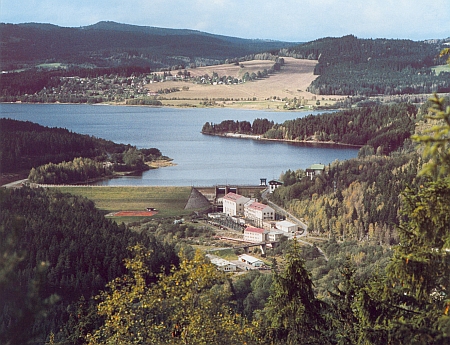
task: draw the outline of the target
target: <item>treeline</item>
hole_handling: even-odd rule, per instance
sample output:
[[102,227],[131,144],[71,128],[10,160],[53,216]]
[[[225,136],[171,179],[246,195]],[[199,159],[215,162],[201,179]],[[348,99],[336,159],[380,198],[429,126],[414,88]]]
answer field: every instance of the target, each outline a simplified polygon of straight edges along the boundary
[[221,134],[230,132],[236,133],[262,135],[264,138],[284,140],[327,141],[360,146],[367,145],[380,154],[387,154],[402,146],[404,141],[413,133],[417,110],[415,106],[410,104],[396,104],[392,105],[379,105],[316,115],[311,115],[293,120],[289,120],[279,125],[265,119],[257,119],[251,124],[247,121],[241,121],[226,120],[218,124],[205,123],[202,129],[203,134]]
[[449,73],[435,74],[431,67],[440,64],[444,64],[444,60],[438,57],[441,48],[439,44],[434,42],[418,42],[407,40],[368,39],[359,39],[352,35],[339,38],[324,38],[294,47],[280,50],[279,55],[318,60],[319,62],[314,71],[319,77],[308,87],[308,91],[318,94],[339,95],[357,95],[372,96],[380,94],[388,95],[441,92],[450,92],[450,82]]
[[202,134],[222,134],[232,132],[230,133],[251,134],[258,135],[263,134],[273,127],[274,122],[267,119],[261,119],[257,118],[251,123],[247,121],[243,121],[225,120],[218,124],[206,122],[202,128]]
[[417,110],[415,106],[410,104],[396,104],[394,105],[380,105],[340,111],[333,113],[327,113],[319,115],[310,115],[306,117],[293,120],[289,120],[279,125],[275,125],[272,129],[265,133],[265,137],[272,139],[299,140],[307,140],[330,141],[340,143],[355,145],[371,145],[376,151],[379,147],[385,154],[394,151],[403,144],[404,140],[410,137],[414,130],[414,126]]
[[2,118],[0,122],[0,171],[5,172],[17,172],[21,170],[29,170],[33,168],[29,176],[31,182],[44,183],[67,183],[82,182],[92,178],[108,176],[114,171],[125,171],[148,170],[149,166],[145,163],[162,158],[162,154],[158,148],[140,149],[130,145],[120,144],[91,136],[78,134],[62,128],[51,128],[39,125],[34,123]]
[[28,178],[29,182],[43,184],[67,184],[88,181],[100,178],[112,176],[113,172],[113,165],[107,165],[103,162],[97,162],[89,158],[84,158],[78,157],[72,161],[59,163],[59,164],[50,163],[31,169]]
[[127,105],[143,105],[158,106],[162,106],[162,102],[158,100],[147,98],[141,98],[137,99],[128,99],[126,102]]
[[35,168],[32,168],[28,176],[29,182],[41,184],[66,184],[82,182],[88,182],[100,178],[110,177],[116,172],[122,172],[145,171],[151,168],[145,163],[155,161],[163,156],[158,149],[138,149],[131,147],[123,152],[112,154],[107,160],[103,160],[100,156],[100,161],[87,158],[78,157],[68,162],[64,161],[58,164],[50,163],[39,166]]
[[[80,337],[100,320],[96,317],[87,318],[80,310],[93,312],[94,302],[91,298],[98,294],[104,288],[106,283],[126,273],[123,261],[128,255],[127,247],[139,243],[155,253],[146,259],[146,263],[153,273],[158,273],[162,268],[168,273],[172,264],[178,265],[178,257],[172,245],[158,241],[153,237],[130,231],[123,224],[119,226],[115,223],[108,220],[95,208],[94,203],[83,198],[40,189],[21,188],[16,190],[0,190],[0,250],[3,259],[0,264],[0,342],[5,343],[23,344],[38,335],[34,343],[44,343],[51,332],[66,343],[77,344],[81,341]],[[145,277],[149,283],[155,281],[155,276],[149,275]],[[45,309],[47,314],[40,314]]]

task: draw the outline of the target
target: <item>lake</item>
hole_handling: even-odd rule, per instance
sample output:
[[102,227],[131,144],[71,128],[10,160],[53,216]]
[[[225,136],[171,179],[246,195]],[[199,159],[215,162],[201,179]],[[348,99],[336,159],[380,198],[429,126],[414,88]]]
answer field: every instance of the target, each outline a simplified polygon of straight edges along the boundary
[[301,112],[278,112],[215,108],[210,109],[204,108],[200,109],[91,105],[33,104],[0,104],[0,117],[34,122],[48,127],[62,127],[77,133],[87,134],[121,143],[134,145],[140,148],[156,147],[165,155],[171,158],[176,165],[147,171],[137,176],[128,176],[99,182],[100,185],[185,186],[211,186],[217,184],[258,185],[261,178],[278,179],[281,173],[289,170],[305,169],[315,163],[328,164],[336,160],[344,160],[356,157],[359,149],[346,147],[309,144],[268,142],[256,140],[218,137],[200,134],[204,122],[219,123],[224,120],[252,121],[257,118],[266,118],[278,123],[312,114],[319,114],[319,111]]

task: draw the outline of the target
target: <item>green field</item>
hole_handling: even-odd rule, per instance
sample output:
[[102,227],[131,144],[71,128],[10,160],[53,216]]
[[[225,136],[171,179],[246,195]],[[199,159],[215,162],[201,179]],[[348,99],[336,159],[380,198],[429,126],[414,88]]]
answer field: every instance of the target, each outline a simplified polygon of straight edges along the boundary
[[[106,213],[121,211],[143,211],[148,207],[155,207],[159,212],[155,217],[173,217],[186,215],[192,212],[184,210],[186,204],[190,195],[191,187],[109,187],[82,187],[58,187],[59,190],[65,193],[83,196],[95,202],[96,207]],[[122,217],[119,219],[115,219],[119,222],[127,222],[142,219],[142,217]]]

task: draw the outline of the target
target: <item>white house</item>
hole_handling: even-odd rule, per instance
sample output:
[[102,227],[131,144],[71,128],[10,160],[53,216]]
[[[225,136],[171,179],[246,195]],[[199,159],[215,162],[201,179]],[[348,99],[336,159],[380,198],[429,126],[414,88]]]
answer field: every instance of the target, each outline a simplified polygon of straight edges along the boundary
[[312,181],[313,176],[321,174],[323,174],[325,170],[325,165],[321,164],[314,164],[307,168],[306,171],[306,176],[309,176],[311,179]]
[[262,225],[262,222],[269,220],[275,220],[275,213],[274,209],[267,205],[251,200],[249,200],[244,207],[244,217],[250,220]]
[[238,257],[240,261],[253,266],[256,267],[260,267],[264,265],[264,262],[256,258],[246,254],[243,254]]
[[283,221],[277,222],[275,225],[277,229],[286,233],[293,233],[297,231],[298,230],[298,226],[295,224],[285,220]]
[[235,216],[240,214],[244,214],[244,205],[251,199],[235,193],[230,192],[223,197],[223,212],[229,216]]
[[237,268],[237,265],[226,260],[221,258],[214,257],[210,257],[210,259],[211,263],[215,265],[219,270],[227,272],[235,272]]
[[266,230],[261,228],[251,227],[247,227],[244,231],[244,241],[248,241],[250,242],[257,243],[266,241],[266,235],[270,232]]
[[270,181],[269,182],[269,192],[272,193],[278,188],[283,185],[283,182],[282,182],[278,180],[272,180]]

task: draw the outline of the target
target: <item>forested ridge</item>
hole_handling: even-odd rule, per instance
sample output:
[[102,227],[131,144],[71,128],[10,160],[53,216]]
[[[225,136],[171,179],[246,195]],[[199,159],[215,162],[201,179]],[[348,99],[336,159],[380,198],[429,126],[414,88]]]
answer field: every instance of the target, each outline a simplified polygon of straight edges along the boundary
[[265,51],[289,46],[294,43],[275,41],[244,39],[211,34],[193,30],[171,29],[143,26],[130,25],[104,21],[93,25],[76,28],[60,27],[55,25],[34,23],[22,24],[10,24],[0,23],[0,29],[2,40],[1,62],[3,70],[13,70],[25,67],[30,67],[40,63],[55,62],[91,67],[106,67],[129,66],[150,67],[154,69],[176,65],[203,64],[215,64],[228,58],[234,58]]
[[306,219],[308,223],[308,230],[319,235],[325,235],[345,240],[371,241],[375,243],[389,245],[398,243],[397,228],[399,224],[398,212],[401,206],[399,195],[408,186],[416,186],[423,182],[422,178],[417,177],[418,170],[422,163],[420,157],[415,153],[402,153],[389,156],[373,156],[333,163],[327,168],[327,173],[316,177],[312,180],[305,176],[305,171],[287,171],[280,178],[285,183],[272,194],[271,200],[289,209],[298,216]]
[[209,134],[240,133],[244,134],[261,135],[262,138],[295,141],[329,141],[337,143],[361,146],[365,145],[370,146],[373,150],[383,154],[388,154],[402,146],[405,140],[409,138],[414,131],[417,111],[415,106],[411,104],[395,104],[393,105],[381,105],[345,110],[317,115],[309,115],[305,117],[286,121],[282,124],[276,124],[266,119],[255,119],[252,124],[247,121],[226,120],[218,124],[206,123],[202,129],[202,133]]
[[425,41],[417,42],[409,40],[391,39],[360,39],[352,35],[339,38],[324,38],[289,48],[282,49],[279,54],[301,58],[314,59],[319,61],[314,73],[320,76],[312,82],[308,89],[311,93],[326,95],[357,95],[372,96],[380,94],[385,95],[410,94],[441,92],[450,92],[450,81],[449,72],[437,74],[432,70],[432,66],[445,64],[444,60],[439,57],[439,53],[443,46],[437,41]]

